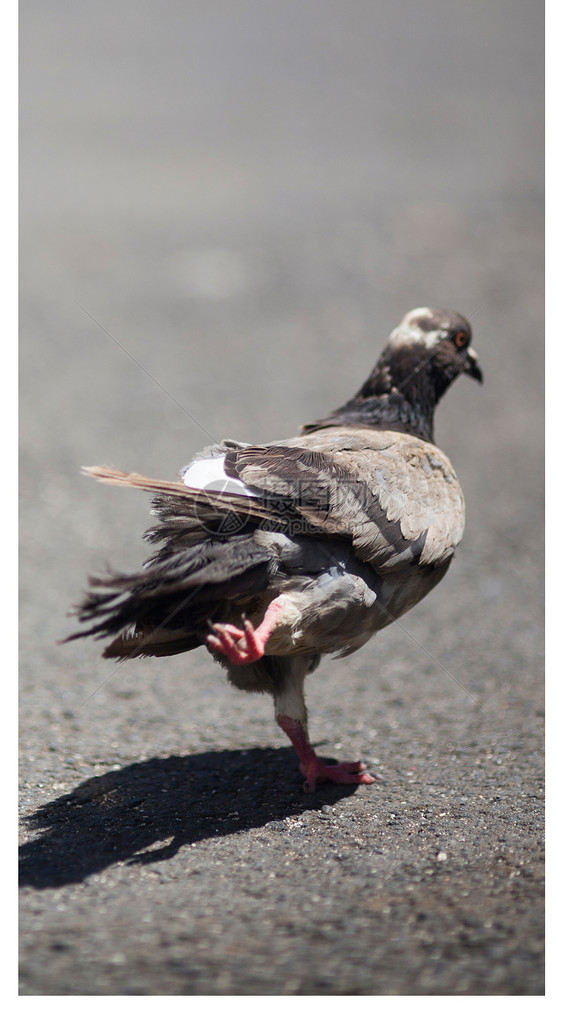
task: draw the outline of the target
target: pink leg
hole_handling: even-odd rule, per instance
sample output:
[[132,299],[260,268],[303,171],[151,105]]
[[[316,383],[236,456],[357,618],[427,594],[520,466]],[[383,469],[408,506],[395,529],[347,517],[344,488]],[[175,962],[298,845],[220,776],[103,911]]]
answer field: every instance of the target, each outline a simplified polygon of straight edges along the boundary
[[250,664],[257,661],[263,657],[268,639],[277,622],[278,617],[283,608],[283,604],[279,598],[271,602],[260,625],[256,629],[248,619],[243,620],[244,629],[242,630],[231,624],[215,623],[212,627],[212,632],[207,637],[207,644],[210,649],[224,654],[230,662],[236,665]]
[[352,762],[346,762],[334,765],[325,765],[317,756],[309,741],[302,723],[298,720],[285,715],[277,715],[277,722],[290,739],[300,759],[300,769],[306,780],[303,787],[305,792],[315,792],[317,782],[331,781],[336,783],[355,784],[371,784],[376,780],[366,772],[366,766],[362,761]]

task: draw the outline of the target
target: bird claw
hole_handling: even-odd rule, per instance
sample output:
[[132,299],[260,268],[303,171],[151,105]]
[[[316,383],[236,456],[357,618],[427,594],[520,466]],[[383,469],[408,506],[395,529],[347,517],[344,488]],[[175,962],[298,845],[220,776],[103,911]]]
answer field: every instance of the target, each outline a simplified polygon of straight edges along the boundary
[[329,781],[342,784],[371,784],[376,780],[373,776],[367,773],[367,767],[363,761],[345,762],[332,765],[324,764],[316,754],[309,741],[306,729],[301,720],[282,714],[277,714],[277,722],[291,741],[296,751],[300,761],[300,770],[306,779],[302,789],[309,794],[316,791],[316,783]]
[[369,784],[374,783],[376,779],[367,772],[367,767],[362,761],[350,762],[344,762],[332,765],[325,765],[319,758],[315,757],[306,763],[300,764],[300,769],[305,778],[303,790],[308,793],[315,793],[317,783],[329,781],[340,784]]
[[207,645],[210,649],[224,655],[233,665],[241,665],[250,664],[257,661],[263,657],[265,646],[251,622],[243,616],[243,630],[231,624],[225,623],[219,623],[211,624],[212,633],[207,636]]

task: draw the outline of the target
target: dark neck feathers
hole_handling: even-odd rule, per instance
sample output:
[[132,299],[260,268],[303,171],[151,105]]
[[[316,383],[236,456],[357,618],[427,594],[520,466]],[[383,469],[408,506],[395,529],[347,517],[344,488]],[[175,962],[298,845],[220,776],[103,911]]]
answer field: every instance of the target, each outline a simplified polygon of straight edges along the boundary
[[441,371],[433,370],[427,350],[419,347],[384,351],[369,377],[355,396],[325,419],[305,427],[304,432],[335,425],[363,425],[375,428],[410,433],[430,442],[434,439],[434,411],[437,403],[453,379]]

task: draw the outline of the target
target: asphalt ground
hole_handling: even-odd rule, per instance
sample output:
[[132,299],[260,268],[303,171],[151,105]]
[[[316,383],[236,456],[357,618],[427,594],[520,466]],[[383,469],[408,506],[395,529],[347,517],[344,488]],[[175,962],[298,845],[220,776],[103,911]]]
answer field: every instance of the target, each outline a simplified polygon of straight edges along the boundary
[[[510,0],[373,3],[353,0],[71,3],[29,0],[21,6],[21,993],[28,995],[536,995],[542,992],[543,755],[542,598],[543,554],[542,27],[538,5]],[[144,494],[97,485],[78,474],[81,464],[105,463],[169,479],[204,445],[226,436],[257,442],[283,437],[347,399],[363,383],[391,329],[409,308],[439,305],[470,315],[485,386],[460,378],[438,410],[436,434],[461,478],[467,504],[466,534],[445,581],[417,608],[349,659],[325,662],[307,682],[312,739],[324,758],[364,757],[381,777],[372,787],[321,786],[315,796],[304,795],[294,755],[273,720],[271,701],[234,691],[204,649],[168,660],[107,663],[95,642],[55,643],[74,628],[65,614],[91,574],[106,567],[135,568],[147,553],[140,536],[150,521]]]

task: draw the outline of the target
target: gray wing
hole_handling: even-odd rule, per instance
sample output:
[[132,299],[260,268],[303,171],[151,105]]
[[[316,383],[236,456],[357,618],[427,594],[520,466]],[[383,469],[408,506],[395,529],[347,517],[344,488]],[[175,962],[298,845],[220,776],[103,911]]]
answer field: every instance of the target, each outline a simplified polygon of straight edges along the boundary
[[447,458],[436,446],[406,434],[342,428],[321,431],[276,444],[239,448],[226,451],[225,472],[262,493],[270,510],[276,502],[279,513],[289,510],[322,533],[351,539],[357,556],[382,573],[394,571],[414,562],[424,565],[440,566],[449,560],[462,536],[464,525],[464,504],[459,482]]
[[320,431],[270,445],[241,445],[230,442],[218,446],[226,474],[241,481],[253,491],[251,497],[191,488],[180,482],[164,482],[102,466],[83,470],[104,482],[141,488],[156,494],[155,511],[162,523],[146,535],[150,541],[164,542],[164,555],[204,539],[217,525],[223,536],[241,531],[247,524],[289,533],[345,539],[352,542],[357,557],[382,574],[395,572],[414,563],[438,567],[448,562],[462,536],[464,525],[464,504],[459,482],[447,457],[436,446],[412,436],[391,431],[343,428]]

